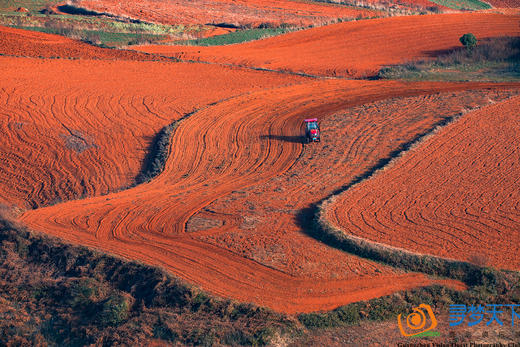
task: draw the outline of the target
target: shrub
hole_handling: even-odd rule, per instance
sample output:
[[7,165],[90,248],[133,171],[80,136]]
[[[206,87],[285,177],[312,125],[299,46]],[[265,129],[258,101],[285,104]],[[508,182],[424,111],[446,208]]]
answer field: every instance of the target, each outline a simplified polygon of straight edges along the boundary
[[467,33],[462,36],[461,36],[459,40],[467,49],[471,49],[477,45],[477,40],[473,33]]
[[98,283],[94,279],[88,278],[82,278],[78,280],[71,283],[73,284],[68,289],[66,295],[68,302],[72,307],[85,308],[91,305],[93,305],[95,296],[99,294],[100,289]]
[[127,299],[123,296],[114,294],[107,299],[103,304],[101,314],[101,323],[104,325],[116,326],[120,324],[128,318],[129,310],[129,303]]
[[360,322],[361,316],[360,311],[357,305],[346,305],[348,306],[344,306],[340,307],[336,310],[338,318],[343,322],[345,322],[349,324],[353,324],[358,322],[359,320]]
[[173,130],[177,127],[177,122],[176,122],[164,127],[155,137],[152,142],[150,149],[145,160],[144,166],[142,171],[136,179],[138,184],[150,181],[152,179],[162,172],[169,154],[170,137],[172,136]]

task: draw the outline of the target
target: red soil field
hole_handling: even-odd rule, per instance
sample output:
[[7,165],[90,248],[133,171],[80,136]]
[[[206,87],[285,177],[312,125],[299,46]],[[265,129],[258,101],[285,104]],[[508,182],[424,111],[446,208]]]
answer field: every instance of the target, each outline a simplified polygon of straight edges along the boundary
[[0,172],[0,202],[14,204],[21,208],[39,207],[61,201],[108,193],[131,185],[140,171],[152,139],[161,128],[189,112],[234,95],[290,83],[297,83],[305,79],[295,76],[281,76],[276,74],[203,64],[115,61],[13,58],[1,57],[3,71],[0,86],[0,160],[3,168]]
[[339,196],[333,205],[327,209],[326,216],[332,224],[341,228],[345,233],[416,252],[430,254],[513,270],[520,270],[520,257],[518,253],[520,222],[520,175],[518,169],[520,158],[520,123],[518,116],[520,109],[520,98],[516,97],[508,101],[485,107],[478,111],[470,113],[442,130],[403,157],[390,168]]
[[217,27],[213,27],[213,28],[208,30],[204,32],[203,33],[202,37],[206,38],[209,37],[223,35],[231,33],[236,31],[236,29],[232,28],[225,28]]
[[[322,119],[323,143],[306,146],[300,157],[288,171],[261,184],[237,191],[218,199],[190,218],[187,224],[187,231],[200,239],[231,250],[268,266],[274,267],[295,275],[332,278],[348,272],[363,273],[364,269],[357,267],[357,263],[344,261],[344,257],[327,250],[323,244],[309,241],[310,237],[301,232],[301,224],[309,225],[311,221],[302,219],[313,217],[311,211],[306,215],[307,208],[333,194],[335,190],[347,185],[376,165],[381,158],[389,157],[400,145],[427,131],[444,118],[456,115],[462,110],[487,105],[490,99],[498,102],[518,92],[485,90],[444,93],[403,98],[393,98],[344,110]],[[280,129],[273,129],[272,138],[281,142],[299,140],[279,134]]]
[[425,9],[433,7],[437,7],[439,9],[443,11],[453,11],[452,9],[427,0],[401,0],[397,1],[383,0],[364,0],[363,2],[370,4],[379,5],[384,5],[391,8],[402,7],[408,7],[412,9],[412,10],[417,9]]
[[[230,193],[268,180],[289,170],[301,155],[302,145],[294,141],[283,141],[263,135],[298,136],[301,119],[307,114],[328,115],[351,106],[392,97],[409,96],[464,89],[489,87],[495,85],[467,84],[380,82],[323,80],[251,93],[221,102],[194,114],[179,125],[172,140],[171,151],[164,172],[151,182],[131,189],[101,197],[73,201],[26,212],[20,219],[31,227],[63,238],[70,241],[96,247],[126,257],[161,266],[215,294],[262,305],[284,312],[302,312],[328,309],[359,300],[387,294],[397,290],[432,283],[431,279],[419,274],[404,274],[397,270],[359,258],[322,245],[310,238],[305,239],[303,246],[323,250],[313,262],[326,261],[338,256],[337,263],[344,262],[349,264],[348,269],[335,278],[315,272],[315,276],[297,276],[271,266],[266,266],[225,249],[200,240],[185,231],[186,225],[191,217],[213,201]],[[228,214],[240,214],[242,210],[229,210]],[[316,277],[323,278],[318,283]]]
[[80,0],[76,3],[82,7],[101,12],[130,17],[148,21],[166,24],[215,24],[224,23],[239,26],[250,26],[254,27],[267,22],[272,25],[288,24],[300,26],[317,25],[335,22],[337,18],[346,18],[351,19],[361,17],[371,17],[379,15],[381,11],[350,7],[339,5],[306,1],[274,0],[207,0],[185,1],[180,0],[160,1],[145,0],[141,1],[128,1],[122,2],[114,0]]
[[47,58],[64,57],[68,58],[87,59],[120,60],[151,60],[149,59],[162,60],[158,57],[155,57],[130,51],[107,49],[94,46],[78,41],[61,36],[0,26],[0,54],[4,55],[13,56]]
[[242,44],[210,47],[184,46],[166,46],[154,45],[137,47],[138,50],[186,59],[257,67],[327,76],[359,77],[376,74],[383,65],[395,64],[417,59],[434,57],[440,52],[460,46],[459,38],[463,33],[472,32],[479,39],[498,36],[520,35],[519,16],[487,13],[454,14],[396,17],[341,23],[287,34]]
[[[408,273],[330,248],[298,231],[295,212],[333,191],[318,184],[308,188],[320,191],[314,200],[288,178],[298,172],[304,179],[316,172],[323,176],[325,184],[337,187],[361,170],[388,153],[400,143],[432,126],[445,114],[457,109],[456,98],[471,106],[482,105],[485,95],[498,99],[503,95],[486,92],[424,97],[438,92],[455,93],[468,89],[503,88],[509,85],[483,84],[377,82],[328,79],[315,80],[291,75],[204,64],[162,62],[102,61],[104,53],[87,54],[81,60],[10,58],[0,58],[5,71],[0,86],[1,137],[0,150],[1,171],[0,202],[22,206],[42,206],[63,199],[94,196],[27,211],[19,219],[30,227],[67,240],[159,266],[215,294],[261,305],[289,313],[331,309],[341,305],[384,295],[400,290],[436,283],[465,288],[460,282],[429,279],[425,274]],[[405,111],[398,113],[400,101],[368,107],[376,113],[386,107],[397,112],[395,119],[383,114],[374,116],[382,126],[382,130],[369,118],[358,117],[353,132],[370,132],[377,140],[361,136],[348,142],[357,157],[367,162],[347,165],[342,154],[330,153],[333,167],[346,170],[342,177],[333,179],[316,167],[297,139],[302,118],[311,113],[323,119],[352,107],[388,99],[417,97],[404,100]],[[151,182],[118,192],[113,191],[127,186],[139,171],[152,137],[165,125],[196,109],[200,109],[180,123],[173,136],[164,172]],[[49,49],[35,39],[26,46],[13,38],[6,41],[6,50],[28,52],[38,58],[38,51],[63,56],[82,54],[68,48],[76,42],[69,40]],[[301,202],[273,202],[271,216],[282,216],[273,226],[273,238],[260,235],[270,231],[264,221],[255,219],[250,206],[267,211],[261,200],[280,199],[279,188],[288,190],[286,199],[293,197]],[[259,193],[249,204],[231,204],[218,211],[211,208],[250,191],[248,187]],[[511,30],[505,16],[487,15],[502,34]],[[437,114],[432,105],[427,116],[405,108],[425,109],[428,100],[443,111]],[[334,72],[334,59],[319,63],[326,75]],[[258,234],[239,240],[242,229],[259,228]],[[377,150],[358,151],[361,145],[382,146]],[[285,239],[279,236],[282,227],[288,227]],[[306,61],[295,58],[295,66],[304,66]],[[137,53],[111,53],[127,55],[141,59]],[[322,41],[332,40],[324,30]],[[44,41],[53,39],[42,34]],[[272,182],[280,179],[280,187]]]

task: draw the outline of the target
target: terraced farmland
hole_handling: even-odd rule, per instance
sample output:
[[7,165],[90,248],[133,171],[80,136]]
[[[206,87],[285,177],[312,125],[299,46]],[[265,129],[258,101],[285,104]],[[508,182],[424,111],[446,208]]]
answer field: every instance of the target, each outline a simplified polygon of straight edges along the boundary
[[[463,33],[473,32],[478,38],[519,35],[519,15],[507,9],[505,14],[483,12],[370,19],[303,30],[253,42],[220,47],[170,46],[141,46],[136,51],[106,49],[58,36],[0,27],[0,62],[3,68],[0,89],[0,210],[33,230],[162,269],[213,295],[265,307],[294,318],[298,313],[331,310],[345,305],[435,284],[450,288],[454,297],[465,299],[470,286],[489,285],[485,265],[518,271],[518,216],[519,106],[519,83],[421,82],[374,80],[381,66],[431,58],[461,44],[457,41]],[[355,255],[327,241],[316,225],[320,204],[330,198],[325,217],[345,235],[379,247],[460,260],[478,280],[459,282],[465,276],[433,277],[428,270],[406,268],[359,252]],[[332,19],[348,10],[363,15],[374,11],[334,5],[285,1],[281,2],[217,3],[215,20],[231,21],[229,7],[245,9],[236,20],[255,24],[263,16],[277,23],[295,21],[303,25]],[[157,12],[149,2],[122,4],[118,13],[161,22],[200,21],[214,12],[193,10],[194,5],[169,2]],[[303,145],[302,119],[316,116],[320,118],[323,142]],[[79,2],[100,11],[113,11],[115,2]],[[150,163],[155,166],[158,176],[137,180]],[[358,318],[387,312],[358,312]],[[167,125],[171,133],[157,141]],[[406,298],[409,305],[416,297],[394,294]],[[176,7],[178,17],[168,14]]]

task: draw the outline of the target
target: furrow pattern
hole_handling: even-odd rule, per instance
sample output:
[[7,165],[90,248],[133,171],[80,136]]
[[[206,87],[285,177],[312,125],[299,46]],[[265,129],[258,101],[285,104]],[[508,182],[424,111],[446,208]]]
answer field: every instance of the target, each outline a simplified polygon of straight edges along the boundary
[[[305,151],[296,163],[286,172],[258,185],[236,191],[213,202],[190,219],[188,230],[197,238],[231,250],[268,266],[273,266],[295,275],[322,278],[347,278],[351,276],[376,276],[378,271],[384,272],[388,270],[339,251],[335,252],[325,246],[314,242],[312,238],[300,232],[310,224],[312,217],[306,215],[308,209],[349,184],[384,158],[388,157],[404,143],[411,141],[420,134],[426,133],[445,118],[457,115],[464,109],[488,105],[490,100],[499,101],[516,94],[516,91],[476,91],[452,92],[400,98],[393,98],[350,108],[322,118],[323,142],[305,147]],[[390,227],[385,219],[374,218],[363,221],[377,229]],[[373,208],[375,216],[386,216],[388,207],[382,204]],[[288,136],[272,135],[277,141],[288,142],[295,140]]]
[[16,206],[23,209],[40,207],[82,197],[102,195],[131,186],[143,167],[143,161],[157,132],[186,113],[231,96],[273,86],[304,81],[301,77],[275,75],[266,73],[204,65],[120,61],[116,63],[104,61],[39,60],[1,57],[3,72],[0,88],[0,203]]
[[517,115],[520,110],[520,99],[516,96],[510,100],[485,107],[469,114],[441,131],[418,148],[405,156],[391,168],[341,195],[326,212],[327,219],[346,233],[415,252],[428,254],[513,270],[520,269],[520,259],[518,252],[520,222],[518,206],[520,186],[520,177],[517,169],[520,158],[519,136],[520,124]]
[[[7,163],[0,171],[0,182],[16,182],[16,184],[1,185],[0,199],[27,208],[34,208],[80,197],[104,194],[132,184],[148,145],[144,139],[151,135],[150,131],[168,123],[167,119],[153,116],[144,108],[142,99],[126,96],[118,97],[73,91],[66,95],[28,95],[25,89],[0,90],[0,149],[0,161]],[[167,102],[154,112],[164,114],[170,114]],[[137,154],[121,157],[122,153],[137,151]],[[119,138],[125,138],[126,142],[121,142]],[[15,152],[8,149],[17,148]]]
[[[331,308],[354,301],[390,293],[398,287],[403,289],[433,282],[422,274],[407,274],[355,257],[349,257],[359,265],[347,269],[336,278],[326,278],[318,284],[314,278],[244,257],[229,249],[197,239],[184,231],[189,218],[216,200],[236,191],[265,182],[287,171],[301,155],[302,147],[300,142],[282,140],[300,137],[301,119],[310,114],[321,116],[332,114],[347,107],[398,96],[414,96],[442,91],[489,87],[495,85],[463,84],[379,82],[323,80],[251,93],[223,101],[196,113],[179,124],[171,141],[169,157],[162,174],[152,181],[118,193],[70,202],[26,212],[20,219],[31,227],[62,237],[70,241],[89,245],[130,258],[161,266],[213,293],[243,301],[249,301],[287,312],[300,312]],[[310,247],[322,247],[319,243],[309,239]],[[327,252],[341,253],[326,247]]]
[[132,17],[160,23],[176,25],[181,24],[187,24],[226,23],[237,26],[255,26],[268,23],[274,26],[285,24],[304,26],[335,22],[337,18],[355,18],[359,16],[365,17],[376,16],[380,11],[343,6],[334,4],[305,2],[285,0],[257,0],[243,1],[221,0],[206,0],[184,1],[180,0],[160,1],[147,0],[136,2],[122,2],[111,0],[98,1],[94,0],[82,0],[77,3],[83,7],[102,12]]

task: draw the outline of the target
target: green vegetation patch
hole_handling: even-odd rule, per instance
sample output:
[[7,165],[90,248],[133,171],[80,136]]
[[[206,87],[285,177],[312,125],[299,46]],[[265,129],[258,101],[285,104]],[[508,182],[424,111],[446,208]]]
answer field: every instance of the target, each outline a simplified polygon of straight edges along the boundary
[[430,0],[431,2],[450,8],[458,10],[464,10],[462,9],[471,10],[479,10],[488,9],[492,8],[492,6],[484,2],[477,0]]
[[167,25],[143,22],[102,16],[95,16],[72,14],[54,14],[48,2],[33,2],[28,8],[30,12],[15,12],[17,6],[12,6],[11,2],[4,2],[0,3],[0,25],[61,35],[95,44],[118,47],[139,44],[154,43],[177,40],[183,33],[201,31],[203,26],[197,25],[192,26],[178,25]]
[[98,30],[88,30],[70,29],[47,27],[32,27],[20,26],[16,28],[61,35],[91,43],[96,44],[110,46],[117,46],[137,44],[159,41],[165,39],[167,35],[160,35],[141,33],[109,32]]
[[293,30],[287,28],[259,28],[253,29],[240,30],[227,34],[214,36],[212,37],[183,41],[185,42],[177,42],[181,44],[203,46],[209,46],[224,45],[233,44],[251,41],[286,33]]
[[519,277],[518,273],[506,273],[489,270],[488,271],[501,279],[482,286],[475,286],[466,291],[460,291],[437,285],[402,292],[379,298],[347,305],[328,312],[300,314],[298,318],[308,329],[319,329],[351,325],[364,321],[383,321],[396,318],[398,314],[409,311],[423,303],[429,305],[437,311],[449,311],[449,305],[455,304],[471,306],[484,303],[489,304],[518,304],[520,299]]

